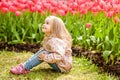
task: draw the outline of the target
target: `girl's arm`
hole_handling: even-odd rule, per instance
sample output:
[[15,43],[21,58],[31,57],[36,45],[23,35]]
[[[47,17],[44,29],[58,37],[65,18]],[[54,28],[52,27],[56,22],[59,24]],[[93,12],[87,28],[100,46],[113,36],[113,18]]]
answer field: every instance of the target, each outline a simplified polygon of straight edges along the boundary
[[63,41],[59,40],[61,41],[57,40],[53,40],[55,41],[50,41],[48,45],[49,46],[51,47],[51,51],[53,51],[49,54],[45,53],[46,54],[40,54],[39,57],[40,59],[45,61],[46,62],[51,63],[55,63],[60,61],[64,58],[65,54],[64,56],[65,53],[66,45]]
[[46,62],[51,63],[55,63],[61,61],[63,58],[65,53],[65,49],[63,48],[61,47],[63,46],[58,46],[60,47],[56,46],[56,48],[53,50],[55,51],[49,54],[45,53],[44,54],[40,54],[39,57],[40,59],[45,61]]
[[50,53],[52,54],[44,54],[43,60],[48,63],[55,63],[61,61],[63,57],[61,55],[54,53]]

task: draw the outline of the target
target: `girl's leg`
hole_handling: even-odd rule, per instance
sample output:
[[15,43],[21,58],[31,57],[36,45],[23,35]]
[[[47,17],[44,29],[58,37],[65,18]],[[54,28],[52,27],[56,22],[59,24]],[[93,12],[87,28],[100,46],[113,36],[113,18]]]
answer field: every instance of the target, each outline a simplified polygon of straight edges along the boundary
[[45,50],[40,50],[36,53],[29,59],[24,63],[24,66],[26,70],[29,70],[38,65],[43,62],[41,60],[40,61],[38,55],[43,53],[44,51]]
[[[38,55],[46,51],[43,50],[38,51],[33,57],[32,57],[27,61],[26,61],[24,65],[26,70],[30,70],[31,69],[35,66],[39,65],[39,64],[43,61],[39,60]],[[60,70],[57,65],[58,64],[54,63],[52,64],[48,64],[52,67],[53,67],[54,70],[58,72],[60,72]],[[47,54],[51,54],[47,51],[46,52]]]
[[48,64],[57,72],[61,72],[61,71],[57,65],[58,64],[54,63],[52,64]]
[[28,60],[23,64],[22,63],[15,67],[11,68],[10,72],[14,74],[27,74],[30,70],[31,69],[36,66],[42,62],[43,61],[39,60],[38,55],[43,53],[44,51],[45,50],[40,50],[35,54]]

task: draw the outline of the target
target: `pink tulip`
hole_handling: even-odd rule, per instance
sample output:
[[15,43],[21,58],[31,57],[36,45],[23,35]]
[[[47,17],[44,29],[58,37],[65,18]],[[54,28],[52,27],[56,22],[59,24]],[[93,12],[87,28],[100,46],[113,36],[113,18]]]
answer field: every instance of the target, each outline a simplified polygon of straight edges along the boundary
[[108,11],[107,13],[106,11],[106,16],[109,17],[115,16],[114,15],[114,11]]
[[50,2],[52,6],[56,7],[58,5],[57,1],[53,0],[50,1],[52,2]]
[[7,13],[8,12],[8,8],[4,7],[2,8],[2,12]]
[[50,10],[51,6],[52,5],[48,3],[44,3],[44,5],[45,9]]
[[35,7],[38,12],[41,12],[42,11],[42,7],[40,5],[36,5]]
[[30,0],[26,3],[31,7],[35,5],[31,0]]
[[52,6],[51,9],[52,14],[53,13],[57,11],[56,10],[57,8]]
[[119,23],[120,21],[120,19],[117,15],[115,18],[114,16],[114,21],[115,23]]
[[67,15],[65,14],[68,12],[69,12],[73,14],[74,15],[79,12],[83,15],[87,13],[89,11],[93,13],[97,13],[102,11],[105,12],[107,17],[111,17],[120,12],[120,1],[118,0],[1,0],[0,5],[0,10],[4,12],[7,12],[7,8],[12,12],[20,11],[23,12],[27,10],[30,10],[31,12],[35,12],[37,11],[41,13],[42,12],[50,11],[53,14],[57,14],[57,13],[61,16]]
[[20,9],[25,9],[26,5],[24,4],[20,4],[19,2],[18,7]]
[[102,0],[100,0],[99,5],[102,9],[104,6],[105,4],[106,6],[106,2]]
[[80,7],[80,9],[85,9],[86,5],[84,4],[82,4],[78,7]]
[[36,8],[34,7],[30,7],[30,11],[32,12],[35,12],[36,10]]
[[20,4],[16,1],[11,2],[14,3],[12,5],[16,7]]
[[2,7],[9,7],[7,2],[5,1],[2,2]]
[[75,1],[72,5],[72,6],[74,9],[79,7],[78,6],[78,5]]
[[41,14],[42,15],[44,16],[46,13],[45,11],[42,11]]
[[88,22],[87,24],[86,22],[86,28],[90,28],[92,25],[92,24]]
[[12,6],[10,6],[9,9],[11,12],[15,12],[17,10],[16,7]]
[[0,1],[0,9],[2,7],[2,3]]
[[14,5],[13,4],[13,2],[12,1],[8,1],[7,5],[10,6]]
[[24,4],[26,4],[27,0],[17,0],[17,2]]
[[113,10],[114,10],[116,14],[120,12],[120,4],[113,4]]
[[85,9],[81,9],[80,12],[82,15],[86,14],[87,12],[87,10]]
[[72,15],[78,14],[77,13],[77,11],[71,11]]
[[16,11],[15,14],[16,16],[20,16],[21,14],[21,12],[20,11]]
[[63,4],[65,5],[61,5],[61,9],[63,9],[66,13],[68,9],[67,5]]
[[52,12],[52,15],[56,16],[56,12]]
[[64,16],[66,14],[64,10],[58,10],[58,14],[61,16]]

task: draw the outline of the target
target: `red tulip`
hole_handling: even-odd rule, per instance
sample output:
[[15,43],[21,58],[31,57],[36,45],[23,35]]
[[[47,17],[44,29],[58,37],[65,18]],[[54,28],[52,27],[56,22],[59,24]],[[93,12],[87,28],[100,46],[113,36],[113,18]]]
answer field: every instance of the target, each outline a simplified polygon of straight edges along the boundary
[[16,11],[15,14],[16,16],[20,16],[21,14],[21,12],[20,11]]
[[92,24],[88,22],[87,24],[86,22],[86,28],[90,28],[92,25]]

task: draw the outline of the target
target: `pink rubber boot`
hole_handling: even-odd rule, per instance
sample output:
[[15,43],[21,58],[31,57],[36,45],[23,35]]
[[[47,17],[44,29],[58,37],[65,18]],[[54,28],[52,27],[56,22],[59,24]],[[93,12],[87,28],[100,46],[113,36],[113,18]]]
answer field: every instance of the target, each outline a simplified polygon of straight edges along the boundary
[[14,67],[11,68],[10,72],[14,74],[26,74],[30,72],[30,70],[26,70],[24,67],[23,63],[19,64],[18,66]]

